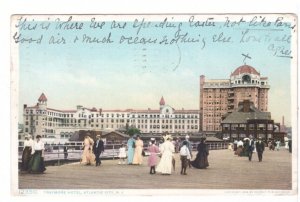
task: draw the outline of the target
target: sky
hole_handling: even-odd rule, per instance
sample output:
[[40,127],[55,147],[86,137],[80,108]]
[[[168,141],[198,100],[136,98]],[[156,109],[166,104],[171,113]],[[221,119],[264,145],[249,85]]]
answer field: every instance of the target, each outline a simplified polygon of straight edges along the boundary
[[[85,30],[68,30],[56,29],[58,23],[52,18],[41,21],[46,24],[50,22],[50,27],[47,31],[39,29],[32,31],[22,29],[18,30],[24,38],[38,38],[42,33],[43,39],[42,44],[28,43],[19,43],[19,122],[22,122],[22,114],[23,104],[34,106],[42,92],[48,97],[48,108],[63,109],[76,109],[77,105],[107,109],[144,109],[151,108],[156,110],[159,106],[159,100],[163,96],[167,104],[177,109],[199,109],[199,75],[205,75],[207,79],[229,79],[231,72],[245,63],[255,68],[261,75],[269,78],[269,110],[275,122],[281,122],[284,115],[286,125],[291,125],[291,99],[295,99],[291,95],[291,59],[287,57],[280,57],[280,50],[291,50],[291,43],[287,42],[288,36],[292,33],[290,28],[272,26],[266,27],[259,25],[250,27],[248,22],[232,27],[224,27],[225,17],[214,26],[200,27],[192,27],[188,21],[191,16],[184,16],[182,21],[177,20],[173,23],[176,28],[162,28],[153,26],[162,22],[166,16],[162,16],[154,20],[148,19],[151,24],[150,28],[141,29],[139,33],[133,27],[133,20],[118,20],[126,23],[126,28],[111,29],[112,17],[102,29],[89,29],[90,22],[84,22]],[[177,43],[162,45],[157,43],[130,45],[125,42],[120,43],[120,37],[142,37],[154,39],[162,39],[165,35],[169,39],[173,38],[181,22],[181,34],[188,33],[188,36],[200,40],[196,43]],[[110,34],[114,43],[108,44],[92,44],[82,43],[83,35],[101,38],[106,37]],[[48,44],[51,36],[58,38],[63,36],[66,40],[67,44]],[[221,35],[231,37],[230,42],[213,42],[212,38]],[[250,29],[248,37],[251,35],[248,42],[241,42],[242,36],[246,29]],[[252,58],[245,61],[242,54],[247,54]],[[71,43],[77,35],[80,42]],[[101,16],[96,18],[101,22]],[[167,16],[170,21],[172,16]],[[206,18],[200,18],[203,22]],[[255,41],[254,37],[260,41]]]

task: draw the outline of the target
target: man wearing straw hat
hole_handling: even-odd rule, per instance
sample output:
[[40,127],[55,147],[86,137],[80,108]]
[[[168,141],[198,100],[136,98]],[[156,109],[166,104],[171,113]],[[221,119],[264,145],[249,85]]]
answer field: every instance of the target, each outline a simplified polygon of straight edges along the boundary
[[103,151],[104,153],[104,142],[99,138],[102,136],[98,135],[96,137],[96,141],[93,147],[93,151],[96,157],[96,168],[98,165],[99,167],[101,163],[100,156]]

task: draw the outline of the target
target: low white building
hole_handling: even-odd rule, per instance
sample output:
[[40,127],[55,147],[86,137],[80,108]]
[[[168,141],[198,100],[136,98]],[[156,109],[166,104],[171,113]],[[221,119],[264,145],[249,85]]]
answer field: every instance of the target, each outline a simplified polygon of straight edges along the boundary
[[107,110],[92,108],[88,108],[78,105],[76,109],[72,110],[60,110],[47,107],[47,99],[44,93],[42,93],[38,100],[38,103],[34,106],[28,106],[24,104],[23,112],[24,118],[24,132],[32,134],[35,136],[38,134],[45,138],[70,138],[76,131],[83,130],[117,130],[126,128],[126,125],[136,127],[143,133],[161,133],[165,132],[174,133],[194,133],[199,131],[199,110],[177,110],[168,105],[166,105],[163,96],[159,103],[159,109],[155,110],[149,108],[145,110],[125,109],[127,110]]

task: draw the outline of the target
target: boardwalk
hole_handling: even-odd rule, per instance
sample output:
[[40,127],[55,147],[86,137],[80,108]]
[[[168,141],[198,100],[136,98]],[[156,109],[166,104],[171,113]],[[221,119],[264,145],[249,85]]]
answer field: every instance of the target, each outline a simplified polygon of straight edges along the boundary
[[140,166],[126,165],[117,165],[118,160],[108,160],[102,161],[102,167],[86,166],[80,165],[76,163],[59,166],[51,166],[47,167],[46,173],[41,175],[19,174],[19,188],[22,189],[261,189],[292,190],[292,163],[291,154],[283,148],[279,151],[271,151],[267,150],[264,154],[263,162],[258,162],[256,153],[253,154],[253,161],[250,163],[246,157],[238,157],[228,150],[219,150],[211,151],[209,157],[210,167],[205,170],[193,169],[188,169],[188,176],[180,175],[180,165],[178,153],[176,156],[176,170],[171,176],[167,176],[158,174],[154,175],[150,175],[148,166],[146,165],[147,157],[144,158],[144,165]]

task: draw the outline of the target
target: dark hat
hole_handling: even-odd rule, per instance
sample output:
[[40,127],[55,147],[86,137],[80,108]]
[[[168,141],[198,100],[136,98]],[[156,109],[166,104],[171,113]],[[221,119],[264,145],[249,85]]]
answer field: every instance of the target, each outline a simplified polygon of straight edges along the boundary
[[37,135],[36,138],[41,138],[41,135]]

